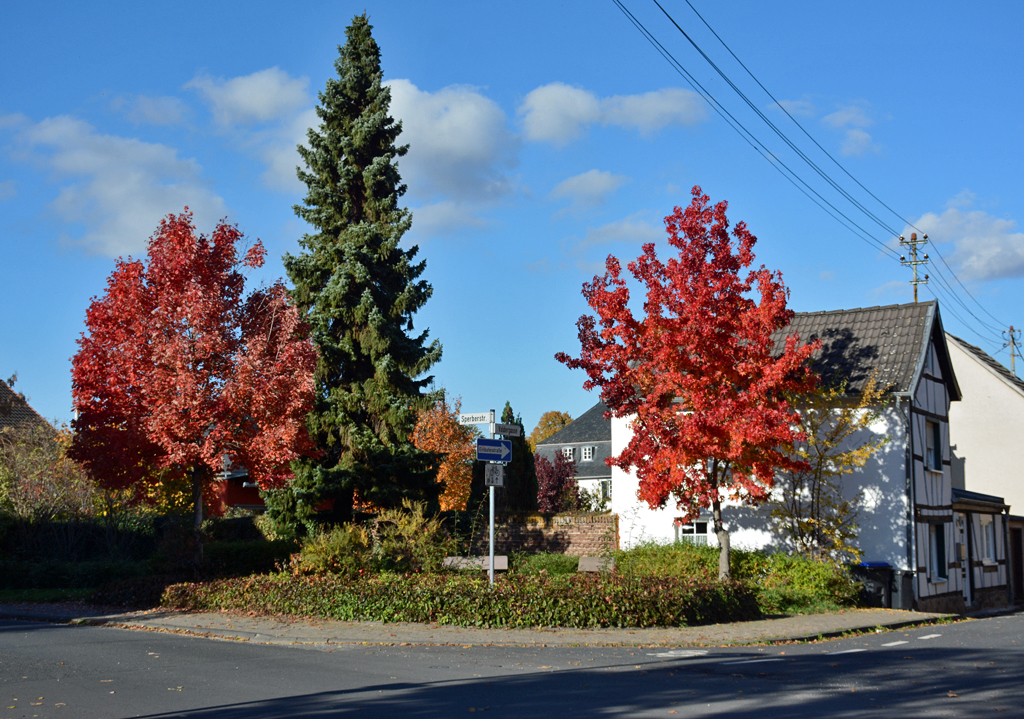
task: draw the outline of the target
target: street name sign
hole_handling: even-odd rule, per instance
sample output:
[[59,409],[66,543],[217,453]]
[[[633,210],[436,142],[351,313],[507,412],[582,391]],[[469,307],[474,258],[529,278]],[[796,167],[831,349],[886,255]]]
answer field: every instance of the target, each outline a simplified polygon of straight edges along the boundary
[[506,463],[511,461],[512,444],[510,440],[500,440],[480,438],[477,441],[477,460],[483,461],[498,462]]
[[487,464],[485,467],[485,486],[492,486],[503,487],[504,483],[504,464]]
[[521,437],[521,429],[519,425],[513,424],[509,424],[495,423],[491,432],[493,434],[499,434],[507,436],[517,437]]
[[486,424],[492,421],[492,416],[490,412],[485,412],[483,413],[467,413],[459,415],[459,424],[464,425]]

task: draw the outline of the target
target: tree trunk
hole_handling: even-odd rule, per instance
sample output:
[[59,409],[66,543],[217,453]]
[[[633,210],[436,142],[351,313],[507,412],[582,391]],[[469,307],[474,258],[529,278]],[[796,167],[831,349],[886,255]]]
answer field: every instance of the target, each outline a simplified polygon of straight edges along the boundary
[[730,579],[730,542],[729,533],[725,530],[722,522],[721,507],[720,501],[717,497],[712,501],[713,524],[713,528],[719,544],[720,549],[719,560],[719,581],[725,581]]
[[205,467],[195,466],[191,472],[194,513],[195,564],[197,570],[201,568],[203,564],[203,549],[202,534],[203,512],[203,480],[205,473]]

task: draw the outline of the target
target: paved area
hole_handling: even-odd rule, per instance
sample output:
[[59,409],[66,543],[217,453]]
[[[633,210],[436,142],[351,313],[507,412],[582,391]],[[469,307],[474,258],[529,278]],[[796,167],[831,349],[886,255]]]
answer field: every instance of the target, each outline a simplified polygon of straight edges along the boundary
[[949,615],[886,609],[855,609],[832,613],[792,616],[754,621],[694,627],[638,629],[570,629],[558,628],[512,629],[474,628],[405,623],[353,622],[283,617],[272,617],[210,612],[185,612],[159,609],[124,613],[107,613],[95,607],[62,605],[0,604],[0,614],[2,618],[113,626],[141,630],[185,633],[216,638],[271,644],[325,645],[336,644],[502,646],[730,646],[839,636],[846,632],[902,627],[929,623],[954,616]]

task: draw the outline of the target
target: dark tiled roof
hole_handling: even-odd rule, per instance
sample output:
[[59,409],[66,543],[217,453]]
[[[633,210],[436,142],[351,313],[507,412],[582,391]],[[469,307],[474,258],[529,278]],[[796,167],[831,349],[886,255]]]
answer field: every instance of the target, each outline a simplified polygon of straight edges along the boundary
[[[611,441],[584,443],[580,445],[565,445],[574,447],[574,459],[576,463],[576,471],[575,478],[580,479],[606,479],[611,477],[611,470],[605,461],[611,454]],[[561,447],[554,445],[545,445],[537,447],[537,454],[546,458],[550,461],[554,462],[556,454],[561,451]],[[583,461],[582,456],[581,446],[593,446],[593,455],[591,460]]]
[[787,336],[797,332],[802,344],[820,338],[823,347],[812,356],[812,367],[821,374],[823,381],[830,384],[845,381],[848,392],[855,393],[861,391],[872,370],[877,370],[879,381],[890,387],[890,391],[910,391],[937,311],[937,303],[927,302],[796,314],[788,328],[774,333],[776,351],[781,353]]
[[603,414],[609,408],[600,400],[596,405],[553,435],[538,443],[538,448],[547,445],[564,445],[576,443],[595,442],[611,442],[611,422],[604,419]]
[[51,427],[45,419],[29,406],[27,402],[16,393],[4,382],[0,381],[0,431],[10,428],[16,429],[31,425]]
[[967,503],[971,502],[996,505],[1003,507],[1006,506],[1003,498],[992,495],[988,495],[954,487],[952,489],[952,500],[955,502],[963,502]]
[[1017,388],[1018,391],[1024,393],[1024,381],[1010,372],[1010,370],[1005,367],[981,349],[953,335],[947,333],[947,337],[953,340],[963,349],[973,355],[981,362],[997,373],[1003,380]]

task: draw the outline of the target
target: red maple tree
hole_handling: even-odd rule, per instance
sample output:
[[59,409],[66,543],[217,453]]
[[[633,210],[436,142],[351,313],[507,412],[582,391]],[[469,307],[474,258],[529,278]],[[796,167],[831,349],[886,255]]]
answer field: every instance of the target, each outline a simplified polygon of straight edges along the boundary
[[585,315],[577,323],[582,350],[579,360],[557,353],[557,360],[588,373],[585,389],[599,388],[612,416],[632,418],[633,435],[623,452],[607,461],[625,471],[635,470],[639,483],[638,497],[652,507],[663,507],[671,497],[688,521],[698,517],[702,509],[710,508],[720,547],[719,577],[729,577],[729,536],[722,523],[721,504],[726,498],[755,505],[768,497],[777,469],[792,469],[800,464],[784,451],[798,436],[799,417],[785,400],[786,394],[811,391],[817,380],[805,363],[817,344],[799,345],[799,337],[789,336],[783,353],[776,355],[771,333],[788,325],[792,317],[781,275],[761,267],[740,276],[753,263],[755,238],[741,221],[729,232],[725,201],[712,206],[699,187],[692,188],[693,202],[665,219],[669,243],[679,254],[664,263],[657,258],[654,243],[643,244],[643,254],[627,266],[632,276],[646,287],[645,317],[635,318],[629,307],[630,293],[616,257],[607,257],[605,274],[584,285],[583,294],[599,318]]
[[161,481],[161,477],[186,475],[191,479],[197,532],[202,521],[202,496],[229,460],[245,467],[261,488],[280,487],[290,476],[289,461],[312,449],[304,421],[312,406],[316,352],[296,308],[290,304],[285,286],[279,282],[244,295],[242,267],[262,267],[265,251],[259,240],[239,259],[240,230],[222,222],[209,237],[196,234],[188,207],[183,214],[167,216],[149,241],[147,261],[118,259],[103,297],[93,297],[72,366],[73,398],[77,415],[72,453],[103,486],[117,489]]

